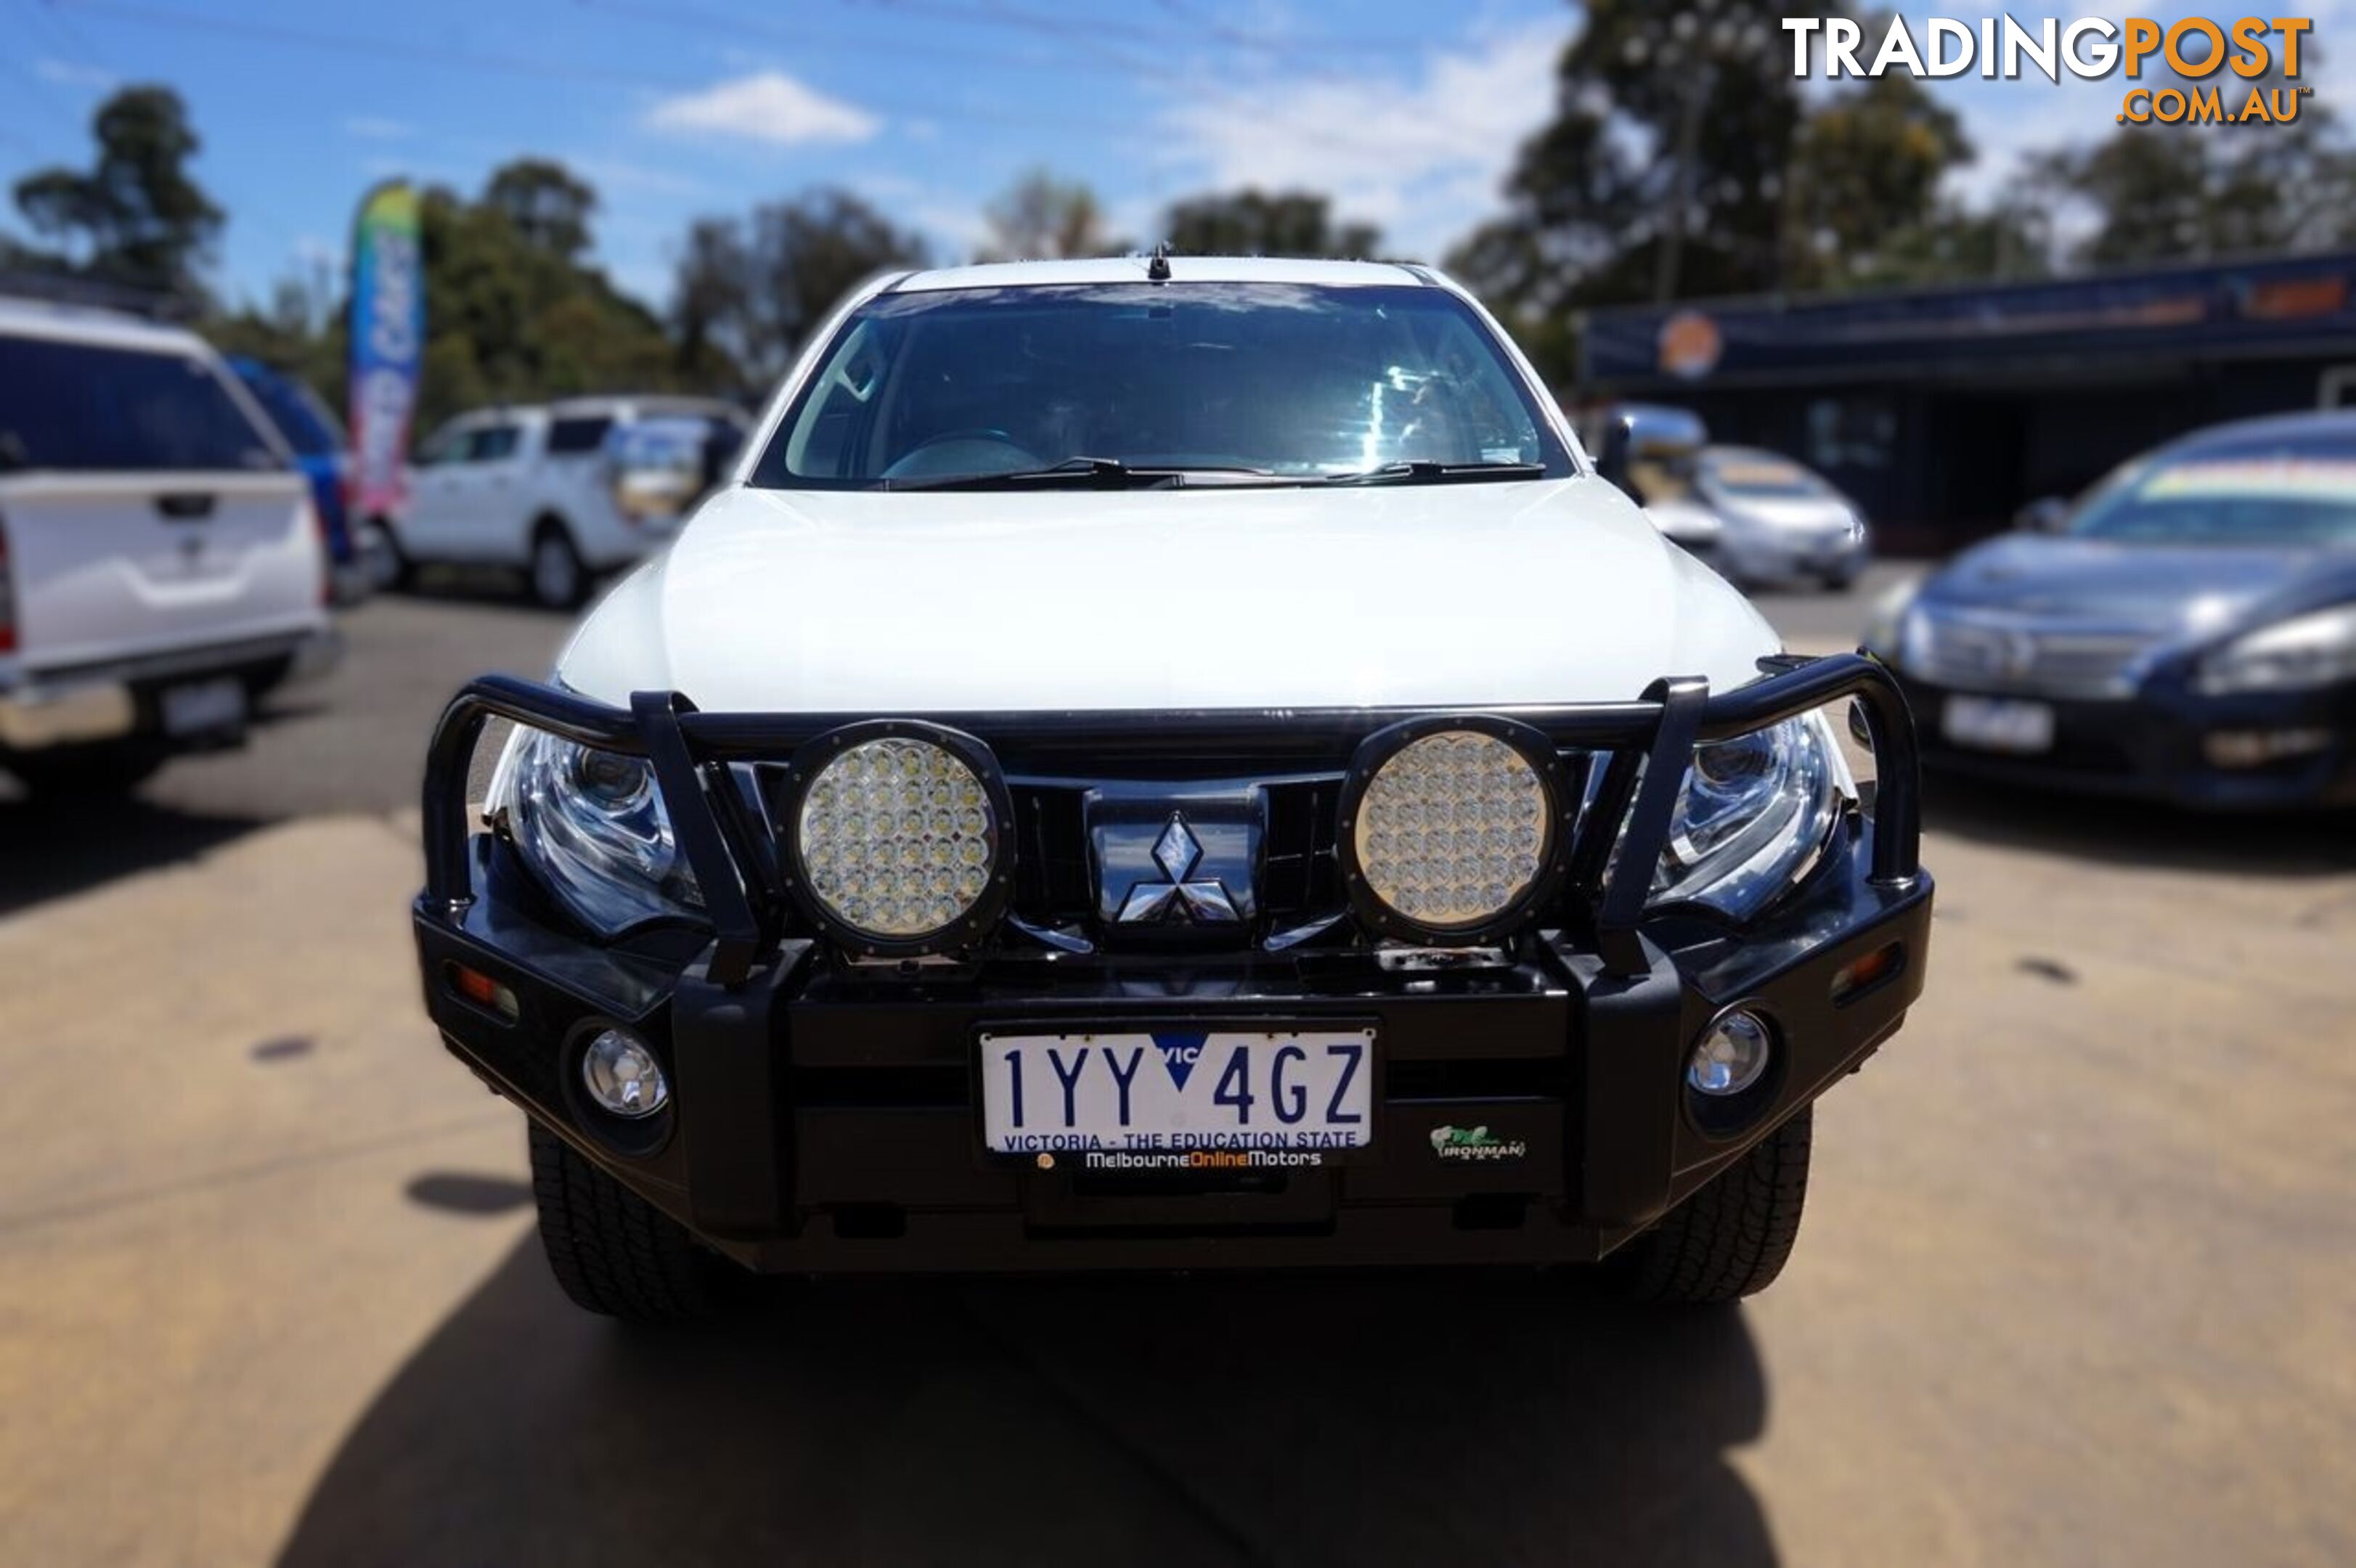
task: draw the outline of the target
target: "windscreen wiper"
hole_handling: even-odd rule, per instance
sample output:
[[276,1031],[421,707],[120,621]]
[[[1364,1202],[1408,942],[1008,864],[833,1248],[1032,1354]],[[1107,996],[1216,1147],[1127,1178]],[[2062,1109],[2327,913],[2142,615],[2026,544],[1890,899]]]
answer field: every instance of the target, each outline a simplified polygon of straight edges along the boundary
[[1067,485],[1114,489],[1175,487],[1184,483],[1184,469],[1165,467],[1132,466],[1118,459],[1076,454],[1043,468],[883,480],[880,487],[890,490],[979,490]]
[[1323,483],[1334,485],[1361,485],[1527,480],[1544,477],[1546,471],[1542,464],[1516,462],[1444,463],[1424,459],[1387,464],[1364,470],[1328,475]]

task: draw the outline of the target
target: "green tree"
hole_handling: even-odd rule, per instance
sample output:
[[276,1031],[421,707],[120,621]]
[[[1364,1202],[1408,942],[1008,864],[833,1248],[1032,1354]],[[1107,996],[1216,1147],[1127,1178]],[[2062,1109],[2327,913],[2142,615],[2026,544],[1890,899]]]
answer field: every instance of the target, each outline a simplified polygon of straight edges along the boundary
[[1839,91],[1806,114],[1796,132],[1785,178],[1786,198],[1780,220],[1783,244],[1778,284],[1787,288],[1835,288],[1856,281],[1888,281],[1903,268],[1903,258],[1924,256],[1927,232],[1954,223],[1960,216],[1942,208],[1939,189],[1948,172],[1975,155],[1955,115],[1930,98],[1912,77],[1892,73]]
[[680,372],[689,377],[735,377],[738,369],[723,344],[750,310],[751,265],[741,224],[727,219],[702,219],[691,222],[675,275],[670,318]]
[[1903,74],[1844,86],[1812,104],[1789,69],[1788,39],[1777,25],[1785,7],[1770,0],[1725,0],[1673,10],[1635,0],[1595,0],[1558,62],[1557,115],[1524,145],[1506,187],[1507,211],[1467,238],[1450,257],[1450,266],[1512,324],[1548,374],[1566,379],[1575,367],[1574,312],[1586,305],[1920,279],[1954,258],[1989,252],[2003,258],[2025,234],[2017,219],[1986,225],[1942,199],[1945,176],[1973,155],[1956,119]]
[[524,242],[569,261],[577,260],[592,248],[590,222],[599,202],[594,189],[555,161],[534,156],[512,160],[493,172],[483,196],[483,204],[502,213]]
[[135,288],[201,295],[198,270],[209,261],[222,224],[222,214],[187,169],[200,144],[178,94],[166,86],[144,85],[122,88],[99,107],[91,122],[99,155],[90,171],[50,167],[22,177],[13,189],[16,207],[37,235],[63,242],[81,271],[96,279]]
[[1117,253],[1127,248],[1110,238],[1105,225],[1105,216],[1092,190],[1085,183],[1063,181],[1042,166],[1023,175],[986,207],[984,216],[991,236],[977,256],[980,261],[1093,257]]
[[1526,309],[1558,310],[1575,295],[1582,303],[1751,291],[1776,283],[1786,169],[1804,110],[1777,24],[1783,6],[1770,0],[1723,0],[1713,14],[1696,8],[1673,11],[1639,0],[1595,0],[1557,66],[1557,115],[1524,145],[1507,186],[1508,213],[1460,249],[1476,288]]
[[1165,220],[1166,238],[1173,250],[1180,253],[1357,259],[1374,255],[1381,246],[1378,229],[1359,223],[1336,224],[1330,217],[1328,197],[1306,192],[1262,193],[1255,188],[1237,192],[1206,195],[1177,202],[1169,208]]
[[273,286],[267,303],[248,302],[236,311],[215,315],[201,325],[206,336],[225,353],[251,356],[308,382],[329,406],[342,411],[345,399],[347,341],[343,291],[331,281],[324,262],[284,275]]
[[1557,114],[1523,145],[1506,187],[1507,211],[1461,243],[1449,264],[1518,331],[1546,372],[1566,379],[1574,366],[1569,315],[1579,305],[1770,289],[1780,282],[1788,165],[1804,110],[1778,24],[1783,6],[1770,0],[1722,0],[1711,9],[1670,10],[1644,0],[1593,0],[1557,66]]
[[699,354],[723,353],[757,385],[769,385],[787,368],[796,351],[845,293],[878,271],[923,264],[926,251],[919,236],[899,229],[862,199],[839,187],[818,187],[794,198],[756,208],[748,219],[709,218],[693,225],[675,278],[670,318],[683,348],[691,344]]
[[1943,198],[1923,219],[1884,234],[1869,255],[1847,260],[1835,282],[1837,286],[1887,286],[2041,277],[2052,271],[2053,235],[2045,206],[2024,198],[1977,211]]
[[2080,204],[2091,219],[2089,237],[2072,253],[2082,264],[2114,266],[2198,259],[2251,251],[2304,251],[2342,245],[2356,238],[2356,158],[2340,138],[2328,112],[2308,103],[2297,124],[2286,127],[2251,126],[2189,133],[2158,126],[2125,126],[2089,149],[2055,151],[2036,162],[2031,182],[2057,198]]
[[[2048,201],[2078,208],[2088,232],[2070,258],[2082,264],[2113,266],[2192,260],[2254,251],[2297,251],[2340,246],[2356,240],[2356,154],[2332,108],[2306,98],[2294,123],[2286,125],[2247,123],[2219,129],[2122,124],[2097,143],[2055,150],[2034,162],[2029,184]],[[2240,111],[2254,91],[2268,91],[2270,102],[2293,99],[2300,82],[2313,80],[2323,56],[2311,37],[2301,47],[2299,81],[2284,78],[2285,53],[2276,49],[2269,73],[2251,80],[2222,71],[2203,80],[2146,79],[2155,92],[2172,85],[2194,96],[2214,90],[2225,112]]]
[[[677,357],[660,320],[649,309],[618,292],[602,271],[583,261],[545,227],[531,233],[519,228],[512,214],[513,181],[503,188],[496,174],[479,199],[469,201],[443,187],[430,188],[420,202],[428,339],[420,385],[419,429],[486,400],[519,400],[586,392],[669,389],[680,385]],[[554,178],[533,178],[536,188],[577,191],[579,213],[594,208],[594,191],[552,164]]]

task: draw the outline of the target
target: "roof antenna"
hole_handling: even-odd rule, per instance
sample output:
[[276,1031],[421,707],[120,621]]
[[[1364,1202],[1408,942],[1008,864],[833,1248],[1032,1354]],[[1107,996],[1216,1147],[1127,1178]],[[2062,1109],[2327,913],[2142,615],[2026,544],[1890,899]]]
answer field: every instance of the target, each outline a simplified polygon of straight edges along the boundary
[[1157,243],[1150,259],[1146,275],[1148,281],[1161,283],[1171,282],[1172,273],[1169,260],[1169,245],[1166,240]]

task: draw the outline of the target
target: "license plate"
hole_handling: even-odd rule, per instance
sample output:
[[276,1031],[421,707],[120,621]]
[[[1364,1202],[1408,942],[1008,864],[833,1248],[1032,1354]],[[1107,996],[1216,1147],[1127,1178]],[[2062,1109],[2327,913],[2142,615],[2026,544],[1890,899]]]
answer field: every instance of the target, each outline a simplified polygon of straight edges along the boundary
[[2019,753],[2042,752],[2051,748],[2054,737],[2054,710],[2050,705],[2037,702],[1953,695],[1946,699],[1942,713],[1942,730],[1946,738],[1956,744],[1985,750]]
[[1374,1029],[1340,1030],[1158,1030],[1101,1033],[983,1033],[980,1038],[984,1137],[991,1154],[1027,1158],[1048,1169],[1064,1161],[1084,1169],[1117,1171],[1276,1169],[1321,1166],[1371,1145]]
[[242,681],[233,676],[166,688],[161,693],[161,720],[166,734],[177,736],[237,728],[243,723],[246,713],[246,695]]

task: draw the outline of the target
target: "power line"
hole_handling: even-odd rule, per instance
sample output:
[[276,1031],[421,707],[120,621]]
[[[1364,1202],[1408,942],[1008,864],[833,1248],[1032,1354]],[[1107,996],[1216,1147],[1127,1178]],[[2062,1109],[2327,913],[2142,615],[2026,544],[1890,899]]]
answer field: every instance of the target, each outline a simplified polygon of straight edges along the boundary
[[[539,58],[369,38],[106,0],[70,0],[77,9],[155,27],[193,31],[379,59],[391,59],[444,68],[567,82],[640,88],[670,93],[702,91],[712,86],[709,79],[666,76],[559,62]],[[914,117],[959,119],[1062,130],[1081,130],[1115,136],[1143,136],[1150,134],[1132,119],[1001,110],[935,100],[903,100],[862,94],[863,103]]]
[[[632,87],[670,93],[707,90],[710,80],[567,64],[541,58],[456,48],[418,42],[380,40],[268,23],[209,16],[114,0],[57,0],[87,12],[162,28],[200,32],[379,59],[393,59],[444,68],[568,82]],[[860,104],[918,119],[944,119],[1061,131],[1080,131],[1128,141],[1157,141],[1156,133],[1135,116],[1104,116],[984,107],[952,101],[896,99],[862,93]],[[1287,133],[1312,144],[1349,151],[1365,150],[1365,143],[1311,127],[1294,126]]]
[[[42,74],[39,62],[20,55],[16,62],[37,87],[39,100],[56,113],[70,144],[79,144],[90,132],[90,124],[80,116],[76,106],[69,101],[51,80]],[[17,8],[28,16],[37,14],[31,0],[17,0]]]
[[[1050,51],[995,49],[983,46],[944,44],[922,38],[885,37],[813,26],[799,20],[787,25],[759,17],[724,13],[691,5],[634,3],[630,0],[573,0],[582,9],[675,27],[725,29],[768,38],[803,49],[858,53],[872,59],[885,53],[966,64],[988,64],[1021,69],[1067,69]],[[1150,62],[1139,61],[1138,65],[1151,69]]]
[[[648,3],[644,0],[575,0],[584,8],[673,27],[729,29],[801,47],[815,39],[822,45],[851,43],[841,33],[810,28],[799,21],[789,26],[693,5]],[[1180,86],[1191,101],[1227,106],[1247,116],[1265,105],[1247,94],[1205,88],[1201,71],[1164,64],[1090,42],[1090,24],[1066,26],[1058,31],[1059,41],[1108,60],[1130,76]],[[1051,59],[916,39],[889,41],[857,37],[855,48],[962,61],[980,61],[1061,69]],[[1297,124],[1288,133],[1312,144],[1345,151],[1362,151],[1367,144],[1356,137]],[[1486,134],[1485,130],[1446,113],[1432,112],[1422,116],[1428,123],[1465,134]],[[1355,80],[1327,69],[1310,69],[1301,73],[1313,80],[1331,81]]]
[[1233,48],[1282,57],[1313,56],[1337,51],[1389,52],[1427,48],[1432,40],[1350,33],[1331,34],[1280,33],[1239,27],[1224,22],[1196,6],[1162,0],[1163,8],[1187,24],[1183,28],[1162,27],[1097,16],[1081,25],[1066,15],[1005,4],[975,5],[953,0],[873,0],[874,7],[960,25],[1033,32],[1063,38],[1081,29],[1162,48],[1200,42],[1206,34]]

